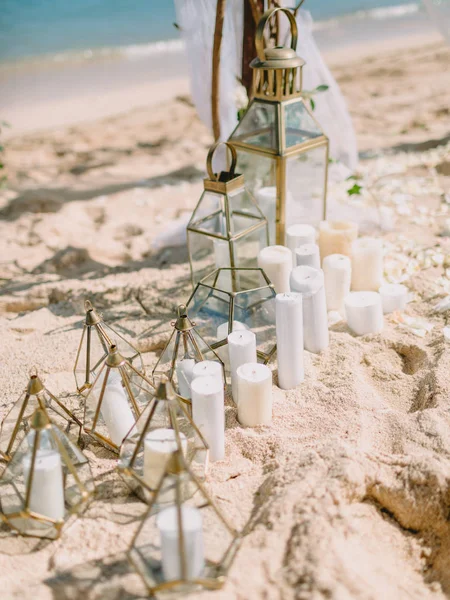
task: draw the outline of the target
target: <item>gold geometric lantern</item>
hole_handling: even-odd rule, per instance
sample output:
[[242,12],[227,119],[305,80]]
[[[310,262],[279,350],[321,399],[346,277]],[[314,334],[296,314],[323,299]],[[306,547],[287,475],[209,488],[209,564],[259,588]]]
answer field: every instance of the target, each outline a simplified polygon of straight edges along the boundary
[[103,363],[85,398],[85,406],[83,424],[84,431],[107,448],[118,454],[123,439],[134,429],[137,420],[154,393],[154,387],[152,382],[120,353],[117,347],[114,343],[109,349],[106,359]]
[[65,522],[72,514],[82,512],[94,493],[94,482],[88,460],[79,449],[56,425],[52,424],[44,410],[37,409],[31,419],[31,429],[15,451],[0,480],[0,499],[4,520],[14,529],[23,535],[54,539],[58,537]]
[[213,172],[212,161],[215,150],[222,142],[212,146],[207,156],[207,170],[209,178],[204,180],[204,190],[187,226],[187,238],[192,280],[193,286],[205,276],[220,267],[256,267],[258,252],[269,244],[267,221],[255,200],[244,185],[244,176],[235,172],[237,155],[235,150],[230,144],[224,143],[231,152],[232,158],[230,170],[217,174]]
[[[254,195],[262,211],[268,219],[271,244],[285,244],[285,228],[294,223],[307,223],[316,225],[326,217],[326,201],[329,143],[327,138],[302,97],[302,69],[305,63],[296,53],[297,37],[298,33],[295,18],[287,9],[275,8],[265,13],[258,24],[255,41],[257,56],[250,65],[253,69],[253,97],[246,112],[229,139],[238,152],[238,171],[244,174],[247,185]],[[291,47],[264,48],[264,31],[268,22],[278,10],[287,15],[291,28]]]
[[55,396],[45,387],[42,381],[38,376],[35,367],[30,372],[30,378],[27,387],[4,418],[0,432],[0,457],[8,462],[20,442],[29,430],[31,417],[38,407],[47,413],[52,422],[62,429],[68,429],[72,425],[77,426],[77,436],[79,435],[82,425],[79,419]]
[[[191,469],[200,479],[204,479],[208,465],[209,448],[206,442],[189,414],[189,404],[175,393],[169,381],[163,376],[157,386],[150,401],[147,405],[136,423],[136,431],[126,438],[122,444],[118,466],[119,472],[132,490],[145,502],[150,503],[175,450],[180,450]],[[166,483],[171,481],[167,478]]]
[[178,450],[172,459],[165,475],[127,553],[129,560],[142,579],[150,595],[159,598],[171,593],[176,594],[187,593],[205,588],[212,590],[221,588],[225,582],[227,574],[238,549],[241,539],[240,533],[231,527],[214,501],[184,461],[182,455]]
[[115,344],[118,348],[121,354],[131,363],[133,363],[140,373],[144,373],[144,368],[141,353],[120,334],[110,326],[104,322],[101,314],[94,308],[89,300],[85,300],[85,305],[86,315],[81,339],[78,350],[74,368],[74,374],[78,392],[85,393],[89,390],[100,368],[107,356],[111,345]]
[[218,355],[205,341],[196,330],[195,325],[188,317],[185,305],[180,305],[177,310],[178,314],[177,319],[171,323],[173,330],[169,339],[152,373],[154,379],[162,375],[166,375],[179,395],[186,399],[191,398],[190,385],[193,374],[193,369],[196,363],[206,360],[218,362],[221,367],[225,378],[224,364]]

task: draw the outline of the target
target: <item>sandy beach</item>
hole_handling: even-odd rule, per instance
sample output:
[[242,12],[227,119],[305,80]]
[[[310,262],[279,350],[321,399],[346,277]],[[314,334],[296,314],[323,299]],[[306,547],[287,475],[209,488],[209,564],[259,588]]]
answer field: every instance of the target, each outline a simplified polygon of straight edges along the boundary
[[[305,354],[306,382],[286,393],[277,387],[276,361],[270,365],[274,371],[274,416],[272,427],[241,428],[230,395],[226,400],[226,459],[212,465],[206,484],[235,526],[247,532],[223,591],[202,593],[203,600],[350,600],[441,600],[450,597],[450,351],[442,331],[450,316],[450,301],[440,309],[434,308],[450,294],[450,49],[435,35],[357,52],[326,55],[353,117],[362,158],[359,169],[364,195],[348,200],[345,183],[331,184],[329,195],[337,212],[357,211],[363,230],[384,238],[386,280],[405,282],[412,294],[406,313],[386,316],[383,334],[356,338],[342,321],[332,326],[330,348],[320,355]],[[159,356],[177,305],[187,299],[191,290],[186,248],[172,244],[201,194],[206,154],[213,138],[199,120],[189,98],[187,79],[171,78],[154,90],[144,83],[141,97],[119,90],[93,104],[76,99],[70,120],[70,97],[57,105],[43,99],[31,114],[25,105],[1,116],[14,124],[6,139],[7,186],[0,190],[0,417],[4,416],[27,384],[29,369],[35,365],[50,390],[79,412],[72,370],[82,329],[84,299],[89,298],[109,322],[139,347],[149,372]],[[67,526],[59,540],[52,543],[12,536],[5,524],[0,527],[1,597],[10,600],[130,600],[146,597],[144,587],[124,556],[146,507],[131,494],[115,470],[115,456],[91,441],[84,450],[91,462],[97,488],[96,498],[82,517]]]

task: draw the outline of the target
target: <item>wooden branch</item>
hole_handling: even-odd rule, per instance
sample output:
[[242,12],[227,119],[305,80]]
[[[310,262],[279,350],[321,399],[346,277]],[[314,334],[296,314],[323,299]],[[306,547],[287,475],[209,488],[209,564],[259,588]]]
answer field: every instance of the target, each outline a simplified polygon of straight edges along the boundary
[[255,44],[255,35],[257,25],[263,13],[263,0],[244,0],[244,17],[243,40],[242,65],[242,74],[241,81],[247,91],[249,99],[252,93],[252,79],[253,77],[252,70],[249,65],[256,55]]
[[220,103],[219,99],[220,93],[220,58],[224,19],[225,17],[226,0],[217,0],[216,11],[216,15],[214,35],[212,59],[212,83],[211,100],[212,118],[213,132],[215,141],[218,141],[220,137]]

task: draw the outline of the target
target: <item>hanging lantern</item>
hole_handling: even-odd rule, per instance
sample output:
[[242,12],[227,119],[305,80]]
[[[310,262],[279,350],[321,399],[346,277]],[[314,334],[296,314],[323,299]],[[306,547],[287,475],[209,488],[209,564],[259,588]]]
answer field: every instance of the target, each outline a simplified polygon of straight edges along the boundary
[[151,596],[161,597],[169,592],[186,593],[204,588],[214,590],[222,587],[241,540],[240,533],[230,526],[220,510],[197,478],[187,466],[179,450],[168,464],[166,473],[127,553],[129,560],[144,582]]
[[190,385],[193,375],[193,369],[196,363],[205,360],[215,361],[220,364],[225,378],[224,364],[215,351],[210,347],[196,330],[196,325],[189,319],[185,305],[179,305],[177,320],[171,323],[173,330],[168,342],[159,359],[152,373],[153,378],[166,375],[179,395],[189,400],[191,396]]
[[[219,269],[198,283],[187,304],[189,312],[195,320],[197,331],[213,350],[220,351],[223,346],[227,344],[227,335],[233,331],[241,329],[250,329],[256,336],[257,355],[260,361],[267,363],[276,351],[275,308],[275,300],[276,294],[273,286],[261,267],[256,269]],[[232,275],[237,285],[232,293],[229,289],[228,282]]]
[[4,418],[1,426],[0,437],[0,455],[4,460],[8,461],[25,435],[30,429],[30,418],[38,407],[48,414],[52,421],[62,429],[69,429],[75,426],[78,438],[82,426],[81,421],[55,396],[45,387],[42,381],[38,376],[37,371],[33,368],[30,372],[30,378],[27,387]]
[[156,388],[151,399],[136,423],[136,431],[125,439],[122,445],[118,465],[119,472],[132,490],[145,502],[150,502],[169,463],[172,459],[174,451],[180,450],[186,462],[194,473],[202,480],[205,476],[208,465],[208,445],[189,414],[188,405],[184,400],[176,395],[170,382],[163,376]]
[[[295,18],[287,9],[275,8],[265,13],[258,24],[255,41],[257,56],[250,65],[253,69],[253,97],[245,114],[229,139],[238,152],[238,170],[244,174],[247,185],[254,195],[262,211],[268,219],[271,244],[285,244],[285,228],[292,224],[301,223],[316,225],[326,217],[326,200],[329,144],[328,140],[302,97],[302,69],[305,63],[296,53],[298,31]],[[291,47],[264,48],[264,28],[276,11],[281,11],[289,18],[291,29]]]
[[144,368],[141,355],[137,349],[132,346],[124,337],[104,322],[101,314],[94,308],[89,300],[85,300],[85,304],[86,316],[83,328],[83,332],[78,350],[74,368],[74,372],[78,393],[85,393],[89,390],[100,368],[108,355],[109,349],[114,343],[117,346],[122,356],[135,366],[139,372],[144,373]]
[[88,460],[75,444],[55,425],[51,423],[45,410],[37,409],[30,420],[31,429],[14,453],[0,480],[0,500],[4,520],[14,529],[23,535],[54,539],[58,537],[65,522],[72,514],[82,512],[94,493],[94,482]]
[[154,393],[154,387],[151,381],[121,355],[116,345],[113,344],[110,348],[106,359],[100,369],[86,397],[83,424],[84,431],[110,450],[117,453],[124,438],[134,429],[136,421],[140,416],[143,409]]
[[269,244],[267,221],[255,200],[244,185],[244,176],[235,172],[237,155],[235,149],[228,143],[224,144],[230,149],[232,158],[230,170],[215,174],[211,165],[214,153],[221,142],[211,147],[207,159],[207,170],[209,178],[204,180],[204,191],[187,226],[187,239],[193,286],[210,273],[220,267],[257,267],[257,253]]

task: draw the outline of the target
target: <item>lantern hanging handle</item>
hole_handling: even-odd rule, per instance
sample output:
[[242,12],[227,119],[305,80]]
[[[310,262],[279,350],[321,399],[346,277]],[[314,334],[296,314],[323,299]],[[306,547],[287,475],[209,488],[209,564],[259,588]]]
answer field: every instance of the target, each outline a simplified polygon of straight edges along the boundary
[[264,33],[266,25],[273,15],[278,11],[283,12],[289,18],[291,33],[291,49],[295,51],[297,46],[298,36],[298,29],[295,17],[287,8],[275,7],[265,12],[258,24],[255,39],[255,45],[258,58],[261,62],[265,61],[264,40]]
[[213,157],[216,150],[220,145],[224,145],[230,150],[231,154],[231,166],[229,172],[232,178],[234,177],[237,160],[237,153],[235,147],[231,143],[222,141],[214,144],[210,149],[207,156],[207,170],[210,180],[214,181],[218,181],[218,175],[214,173],[213,169],[212,164]]

